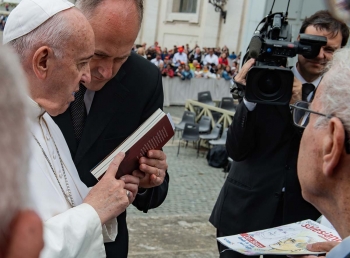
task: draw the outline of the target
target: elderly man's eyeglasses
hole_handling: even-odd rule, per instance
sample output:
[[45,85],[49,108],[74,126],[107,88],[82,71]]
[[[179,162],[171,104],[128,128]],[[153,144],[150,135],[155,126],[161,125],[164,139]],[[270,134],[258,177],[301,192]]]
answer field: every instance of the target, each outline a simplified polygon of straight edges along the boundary
[[292,115],[294,124],[298,127],[305,128],[307,125],[309,121],[310,113],[315,114],[326,117],[327,118],[329,119],[334,116],[333,115],[325,114],[310,110],[309,107],[309,106],[311,103],[303,101],[299,101],[294,104],[289,106],[294,109]]
[[[293,115],[293,121],[296,126],[304,129],[307,125],[309,122],[311,112],[313,114],[323,116],[329,119],[335,116],[333,115],[320,113],[309,109],[309,107],[311,103],[303,101],[299,101],[294,104],[289,106],[294,109],[293,110],[292,117]],[[348,154],[350,154],[350,144],[348,134],[344,127],[345,139],[345,143],[344,143],[347,155]]]

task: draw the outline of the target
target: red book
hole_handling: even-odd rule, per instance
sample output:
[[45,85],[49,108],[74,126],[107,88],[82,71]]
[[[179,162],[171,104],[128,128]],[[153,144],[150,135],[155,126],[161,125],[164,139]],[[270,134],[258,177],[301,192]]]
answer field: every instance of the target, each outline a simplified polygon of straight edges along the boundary
[[139,158],[146,155],[148,150],[159,150],[174,136],[174,126],[169,114],[167,115],[160,109],[159,109],[154,113],[132,134],[126,139],[113,151],[94,168],[90,172],[98,179],[102,178],[107,169],[114,158],[119,152],[125,152],[125,157],[120,165],[115,178],[119,178],[124,175],[130,174],[139,167]]

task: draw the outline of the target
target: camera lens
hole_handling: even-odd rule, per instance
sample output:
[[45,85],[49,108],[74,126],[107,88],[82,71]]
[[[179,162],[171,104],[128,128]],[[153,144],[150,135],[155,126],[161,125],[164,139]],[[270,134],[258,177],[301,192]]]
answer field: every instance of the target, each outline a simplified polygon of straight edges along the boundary
[[279,74],[275,72],[267,71],[269,72],[264,73],[261,77],[258,84],[258,88],[263,96],[264,95],[265,95],[269,96],[274,95],[279,91],[281,86],[281,82]]

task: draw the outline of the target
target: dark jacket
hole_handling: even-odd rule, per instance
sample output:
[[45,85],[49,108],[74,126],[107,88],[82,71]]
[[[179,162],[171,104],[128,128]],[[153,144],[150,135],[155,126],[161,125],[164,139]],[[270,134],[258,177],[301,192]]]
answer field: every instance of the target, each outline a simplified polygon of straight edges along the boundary
[[[92,105],[86,121],[82,137],[78,147],[75,138],[69,109],[64,113],[54,118],[61,130],[68,144],[74,162],[79,173],[80,178],[89,188],[98,182],[89,171],[115,148],[127,137],[137,129],[139,125],[143,122],[159,108],[163,107],[163,96],[162,79],[158,68],[142,57],[133,52],[128,59],[122,66],[116,76],[112,79],[99,91],[95,93]],[[107,257],[121,257],[126,258],[128,251],[128,232],[126,222],[126,211],[117,217],[118,223],[118,234],[115,242],[105,244],[106,248]],[[157,207],[162,203],[167,195],[169,176],[167,175],[162,185],[149,190],[142,196],[138,195],[133,203],[138,209],[147,212],[149,209]]]

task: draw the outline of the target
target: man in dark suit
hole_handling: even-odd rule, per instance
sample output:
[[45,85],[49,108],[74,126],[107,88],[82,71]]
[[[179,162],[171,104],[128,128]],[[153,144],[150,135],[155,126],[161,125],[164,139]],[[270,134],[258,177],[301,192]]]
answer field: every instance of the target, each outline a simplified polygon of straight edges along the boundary
[[[218,236],[231,235],[268,228],[307,219],[316,219],[321,215],[316,209],[302,198],[300,186],[297,175],[297,160],[301,133],[293,124],[289,105],[282,106],[251,103],[244,99],[239,105],[228,133],[226,148],[230,157],[234,160],[226,181],[220,193],[210,218],[210,222],[216,227]],[[304,20],[299,33],[303,33],[327,37],[327,45],[322,47],[318,56],[313,59],[307,59],[302,56],[298,56],[298,62],[292,69],[295,77],[291,102],[298,100],[310,101],[314,93],[303,94],[303,83],[312,83],[316,89],[321,79],[321,74],[325,66],[326,62],[330,60],[335,50],[347,44],[349,30],[345,24],[335,20],[327,11],[321,11]],[[235,78],[236,82],[245,85],[245,78],[248,71],[254,63],[255,59],[249,59]],[[244,255],[231,251],[222,252],[226,247],[219,244],[220,257],[245,257]]]
[[[132,133],[151,115],[159,108],[163,107],[163,94],[162,81],[159,69],[142,57],[131,52],[141,24],[143,12],[143,0],[77,0],[77,6],[88,19],[95,33],[95,54],[90,63],[91,83],[82,85],[69,109],[61,115],[56,117],[55,121],[59,126],[67,142],[81,179],[88,186],[93,186],[98,181],[91,175],[90,170]],[[126,185],[130,190],[129,194],[136,198],[133,203],[139,210],[146,212],[150,209],[158,207],[164,200],[167,194],[169,177],[166,171],[167,167],[166,156],[162,151],[152,150],[147,153],[147,157],[140,158],[140,169],[125,177]],[[127,257],[128,249],[128,234],[126,222],[126,211],[118,217],[118,234],[115,242],[105,244],[107,257]],[[138,189],[137,182],[136,177],[140,178]]]

